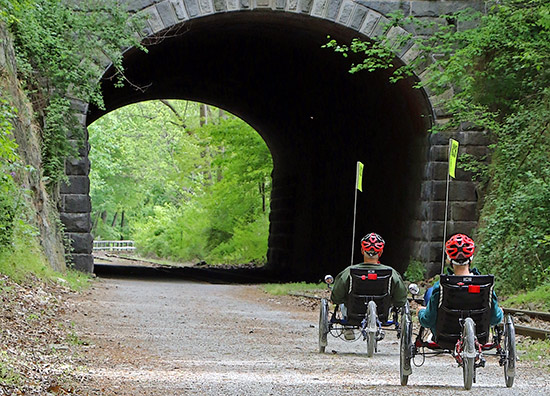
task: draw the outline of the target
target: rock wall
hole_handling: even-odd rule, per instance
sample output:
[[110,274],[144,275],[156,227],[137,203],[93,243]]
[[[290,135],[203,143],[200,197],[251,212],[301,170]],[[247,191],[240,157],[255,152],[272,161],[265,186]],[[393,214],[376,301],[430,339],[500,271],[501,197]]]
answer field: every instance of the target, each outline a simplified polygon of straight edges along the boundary
[[34,215],[31,220],[40,232],[40,241],[46,256],[52,268],[60,271],[66,268],[64,255],[63,238],[59,227],[60,223],[56,205],[57,199],[48,194],[42,178],[41,133],[39,126],[33,120],[33,109],[30,102],[22,90],[21,85],[17,78],[17,71],[12,40],[5,26],[0,23],[0,95],[9,101],[12,106],[17,109],[17,117],[14,121],[13,133],[18,146],[18,152],[24,164],[32,167],[32,171],[26,172],[21,180],[15,180],[19,185],[30,191],[29,204]]

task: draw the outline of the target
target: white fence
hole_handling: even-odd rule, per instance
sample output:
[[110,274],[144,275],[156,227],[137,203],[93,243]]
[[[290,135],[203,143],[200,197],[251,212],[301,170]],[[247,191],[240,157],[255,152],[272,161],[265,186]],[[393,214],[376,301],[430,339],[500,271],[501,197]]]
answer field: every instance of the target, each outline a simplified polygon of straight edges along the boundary
[[134,241],[130,240],[119,240],[115,241],[101,240],[93,240],[93,251],[132,251],[136,249],[134,245]]

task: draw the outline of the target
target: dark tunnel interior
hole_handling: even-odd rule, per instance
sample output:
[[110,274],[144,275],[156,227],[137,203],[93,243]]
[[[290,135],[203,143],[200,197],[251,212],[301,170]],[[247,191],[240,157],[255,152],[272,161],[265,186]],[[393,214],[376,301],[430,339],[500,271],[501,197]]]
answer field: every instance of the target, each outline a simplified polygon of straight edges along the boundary
[[147,53],[133,49],[125,54],[124,64],[129,84],[116,89],[111,82],[112,70],[108,70],[102,83],[106,110],[90,109],[88,124],[107,112],[128,104],[151,99],[186,99],[215,105],[241,117],[261,134],[271,151],[274,163],[268,259],[268,266],[285,279],[318,281],[325,273],[335,274],[351,262],[352,234],[356,161],[364,162],[363,191],[358,193],[354,262],[360,261],[359,240],[366,232],[375,231],[385,238],[387,246],[381,261],[403,272],[411,254],[410,230],[420,198],[420,184],[426,159],[427,131],[430,125],[431,109],[423,91],[412,88],[412,80],[390,84],[387,72],[349,74],[350,60],[321,46],[327,42],[327,35],[345,43],[358,33],[337,24],[303,15],[270,12],[240,12],[221,14],[195,19],[169,31],[149,45]]

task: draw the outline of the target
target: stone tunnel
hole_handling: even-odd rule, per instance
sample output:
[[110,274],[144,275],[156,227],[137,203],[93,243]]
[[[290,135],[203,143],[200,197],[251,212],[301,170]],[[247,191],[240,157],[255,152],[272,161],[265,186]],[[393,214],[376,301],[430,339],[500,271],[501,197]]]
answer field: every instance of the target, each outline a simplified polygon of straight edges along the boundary
[[[224,2],[166,0],[133,2],[135,8],[148,13],[148,52],[128,48],[124,57],[126,76],[131,83],[116,89],[112,83],[112,70],[107,67],[102,83],[106,109],[102,110],[82,105],[83,125],[88,125],[107,112],[129,104],[152,99],[185,99],[214,105],[234,114],[248,123],[266,140],[274,162],[267,266],[286,279],[317,280],[325,273],[336,273],[352,262],[360,261],[359,240],[367,232],[376,231],[386,239],[386,248],[382,261],[403,273],[411,258],[422,260],[433,273],[441,258],[448,135],[429,135],[431,124],[442,116],[425,90],[412,87],[420,77],[390,84],[387,71],[348,73],[352,60],[323,47],[329,35],[341,42],[349,42],[354,36],[366,39],[382,33],[383,9],[368,8],[384,2],[359,1],[294,3],[277,0],[258,0],[253,4],[228,0]],[[82,150],[82,158],[71,160],[66,168],[70,183],[62,187],[61,217],[73,242],[75,267],[85,271],[93,271],[87,150]],[[478,198],[475,186],[466,173],[460,172],[452,184],[449,232],[469,232],[476,226]],[[460,129],[452,134],[467,151],[474,153],[486,150],[483,132]],[[363,192],[358,192],[355,237],[352,242],[354,211],[356,161],[364,162]],[[418,54],[412,46],[396,49],[396,65]]]

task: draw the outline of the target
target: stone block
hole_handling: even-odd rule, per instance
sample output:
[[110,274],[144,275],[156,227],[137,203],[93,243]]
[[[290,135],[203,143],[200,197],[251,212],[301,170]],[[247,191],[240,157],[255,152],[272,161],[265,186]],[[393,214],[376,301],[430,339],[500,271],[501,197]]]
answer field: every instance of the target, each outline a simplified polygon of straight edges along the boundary
[[83,158],[71,158],[66,160],[65,167],[65,171],[67,175],[73,175],[88,176],[90,169],[90,163],[89,158],[85,157]]
[[300,6],[299,8],[300,12],[304,13],[308,13],[311,11],[313,4],[313,0],[299,0]]
[[210,1],[211,0],[199,0],[200,9],[201,9],[203,15],[205,14],[209,14],[213,12],[212,5]]
[[90,184],[88,176],[76,175],[68,175],[68,184],[64,182],[60,184],[60,194],[89,194],[90,188]]
[[359,31],[369,37],[372,37],[372,33],[377,24],[381,17],[381,14],[378,13],[370,10],[369,11],[365,18],[363,25]]
[[195,17],[199,15],[200,15],[200,9],[197,0],[183,0],[185,4],[185,6],[190,17]]
[[418,0],[416,1],[411,1],[411,10],[410,8],[411,15],[418,17],[438,17],[438,16],[451,14],[466,8],[473,8],[479,11],[483,11],[484,3],[483,1],[478,2],[454,0],[455,1],[440,1]]
[[355,5],[356,4],[349,0],[345,0],[341,8],[339,17],[338,18],[338,23],[345,25],[348,25],[350,21],[351,16],[355,6]]
[[275,8],[278,10],[284,10],[286,6],[286,0],[275,0]]
[[335,21],[338,15],[342,1],[343,0],[328,0],[328,6],[327,11],[326,18],[330,20]]
[[159,2],[156,6],[159,16],[163,23],[164,27],[169,27],[174,25],[178,23],[178,18],[177,16],[171,0],[166,0]]
[[90,213],[71,213],[62,212],[60,215],[60,219],[65,226],[66,232],[71,233],[89,233],[91,230],[91,220]]
[[150,5],[153,2],[150,0],[130,0],[128,3],[128,10],[131,11],[138,11]]
[[[434,180],[446,180],[447,178],[449,166],[448,167],[448,162],[431,162],[429,163],[431,179]],[[472,180],[472,173],[460,169],[460,156],[459,158],[459,162],[455,171],[456,178],[450,182],[459,181],[468,181],[468,182]]]
[[93,256],[90,254],[75,254],[77,253],[71,255],[71,262],[69,266],[76,270],[86,273],[93,273],[94,267]]
[[431,133],[429,137],[429,141],[431,146],[445,146],[449,144],[449,139],[452,138],[457,140],[460,142],[461,138],[456,133],[444,132],[439,132],[435,133]]
[[429,150],[429,157],[430,161],[442,161],[446,162],[448,160],[448,156],[449,150],[448,145],[432,145]]
[[489,152],[487,147],[485,146],[465,146],[463,149],[462,153],[466,153],[472,155],[477,158],[481,158],[487,156]]
[[408,16],[410,12],[410,2],[406,1],[394,1],[390,0],[382,1],[362,0],[358,0],[357,3],[365,6],[383,15],[387,15],[398,10],[402,10],[405,16]]
[[468,235],[472,235],[477,227],[478,223],[474,220],[475,221],[449,221],[447,228],[447,238],[456,233],[464,233]]
[[153,33],[157,33],[164,29],[165,27],[155,6],[153,5],[147,8],[146,8],[142,11],[146,16],[148,25]]
[[93,236],[89,233],[68,233],[67,236],[71,239],[72,254],[91,254],[93,250]]
[[[449,201],[466,201],[477,202],[477,195],[475,186],[474,182],[452,180],[450,184],[449,189]],[[445,201],[446,195],[446,181],[433,181],[432,200],[437,201]]]
[[461,125],[461,129],[465,131],[484,131],[484,128],[481,127],[472,122],[462,122]]
[[359,6],[356,6],[355,10],[351,18],[350,27],[354,29],[359,30],[364,21],[365,18],[369,10],[365,7],[361,6],[357,5]]
[[61,211],[69,213],[91,213],[91,200],[89,195],[83,194],[74,195],[76,194],[72,194],[68,195],[62,195],[62,204]]
[[388,18],[381,16],[372,33],[372,37],[377,37],[383,35],[384,33],[387,29],[390,22]]
[[[227,9],[230,11],[238,10],[239,8],[239,0],[227,0]],[[275,1],[279,4],[281,3],[283,4],[282,8],[284,9],[285,1],[286,0],[277,0]]]
[[175,11],[176,15],[179,20],[185,20],[189,19],[183,0],[170,0]]
[[453,221],[476,221],[478,218],[478,204],[474,202],[452,202],[450,206],[451,206],[450,211],[450,219]]
[[[226,11],[227,9],[227,5],[225,0],[213,0],[214,10],[218,12]],[[257,4],[260,7],[264,6],[265,3],[266,1],[269,6],[269,0],[265,0],[261,1],[258,1]]]
[[423,244],[422,249],[422,257],[424,262],[436,262],[441,260],[442,242],[436,241],[428,242]]

